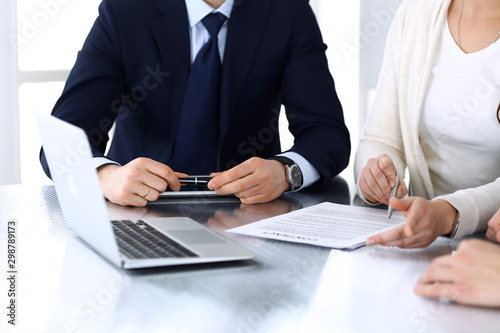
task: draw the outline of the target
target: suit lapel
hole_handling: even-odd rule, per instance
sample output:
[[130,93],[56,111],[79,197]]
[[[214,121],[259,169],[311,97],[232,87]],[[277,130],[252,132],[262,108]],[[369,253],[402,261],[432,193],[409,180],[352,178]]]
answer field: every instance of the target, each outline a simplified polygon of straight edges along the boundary
[[185,88],[188,80],[191,65],[190,60],[190,46],[189,25],[186,6],[184,0],[159,0],[156,6],[164,14],[160,18],[151,22],[151,27],[161,54],[164,70],[169,73],[169,77],[166,81],[167,93],[169,97],[169,104],[164,107],[170,111],[171,117],[171,139],[174,140],[176,136],[183,100]]
[[236,0],[228,24],[228,31],[223,66],[221,88],[221,128],[220,143],[224,142],[234,112],[233,111],[249,72],[253,64],[261,42],[268,20],[268,16],[272,5],[272,1],[266,0]]

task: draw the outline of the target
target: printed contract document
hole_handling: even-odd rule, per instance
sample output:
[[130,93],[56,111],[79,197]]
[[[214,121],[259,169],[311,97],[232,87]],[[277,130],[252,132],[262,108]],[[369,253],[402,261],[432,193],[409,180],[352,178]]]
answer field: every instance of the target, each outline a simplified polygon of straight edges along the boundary
[[339,249],[355,249],[364,245],[367,238],[405,223],[406,219],[400,212],[395,212],[389,220],[387,216],[387,210],[344,205],[326,202],[309,207],[228,230],[227,232],[238,234],[313,245]]

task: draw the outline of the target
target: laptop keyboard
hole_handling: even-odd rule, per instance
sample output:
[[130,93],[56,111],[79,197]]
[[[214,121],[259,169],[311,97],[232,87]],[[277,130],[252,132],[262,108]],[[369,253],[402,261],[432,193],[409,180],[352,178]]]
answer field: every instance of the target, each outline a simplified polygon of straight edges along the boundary
[[140,220],[135,223],[129,220],[111,220],[120,252],[131,259],[154,258],[190,257],[197,257],[199,256],[177,242],[152,227],[144,221]]

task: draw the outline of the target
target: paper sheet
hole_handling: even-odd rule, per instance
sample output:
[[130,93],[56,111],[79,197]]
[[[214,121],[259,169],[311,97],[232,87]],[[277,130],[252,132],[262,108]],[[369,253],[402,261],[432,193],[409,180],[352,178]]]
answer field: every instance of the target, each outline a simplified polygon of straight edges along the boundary
[[245,235],[321,246],[339,249],[354,249],[364,245],[368,237],[393,228],[406,222],[406,218],[399,212],[394,212],[390,220],[387,216],[387,210],[354,206],[342,205],[326,202],[275,217],[266,219],[229,230],[227,232]]

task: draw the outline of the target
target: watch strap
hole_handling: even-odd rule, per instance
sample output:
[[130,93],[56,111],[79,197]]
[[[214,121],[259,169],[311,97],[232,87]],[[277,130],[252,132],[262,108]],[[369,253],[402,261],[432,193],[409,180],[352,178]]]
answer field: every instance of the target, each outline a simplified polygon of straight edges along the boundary
[[267,159],[271,160],[275,160],[280,162],[284,165],[287,166],[291,166],[296,163],[291,159],[287,157],[283,156],[274,156]]
[[[275,160],[281,163],[285,166],[285,174],[286,180],[289,185],[289,190],[287,191],[293,191],[301,187],[303,183],[303,178],[302,173],[299,166],[291,159],[287,157],[283,156],[274,156],[267,159],[271,160]],[[296,185],[295,186],[292,182],[291,176],[289,173],[291,169],[294,166],[299,170],[301,175],[300,180],[300,184]]]

